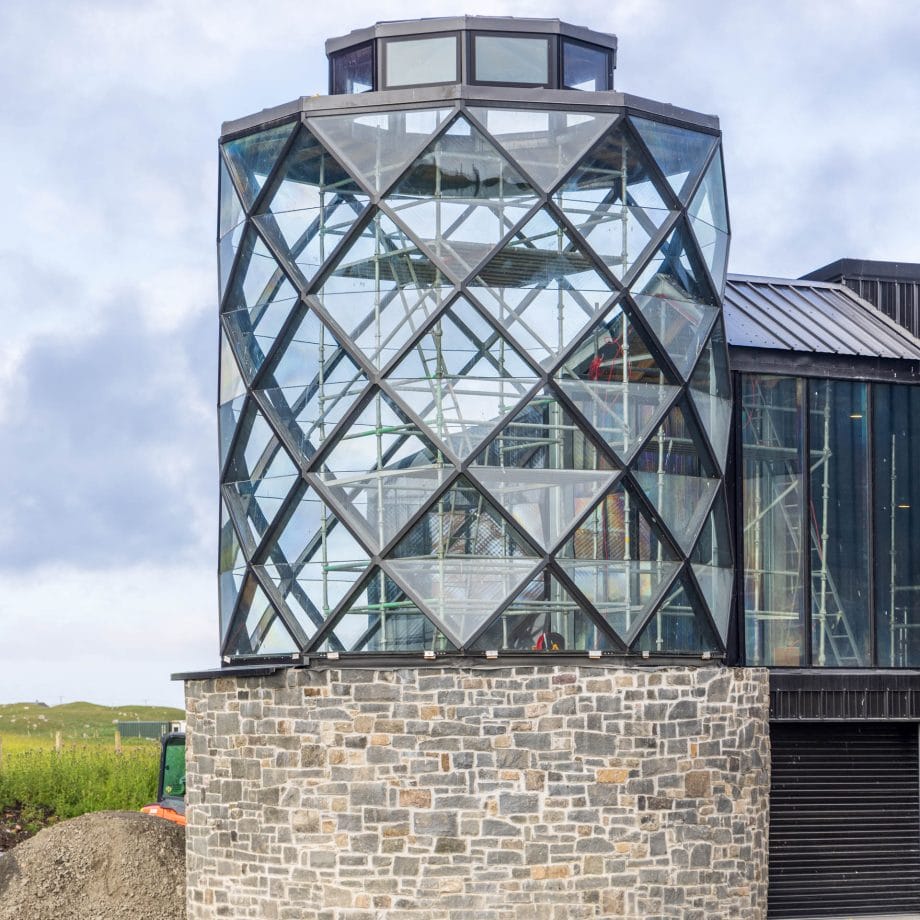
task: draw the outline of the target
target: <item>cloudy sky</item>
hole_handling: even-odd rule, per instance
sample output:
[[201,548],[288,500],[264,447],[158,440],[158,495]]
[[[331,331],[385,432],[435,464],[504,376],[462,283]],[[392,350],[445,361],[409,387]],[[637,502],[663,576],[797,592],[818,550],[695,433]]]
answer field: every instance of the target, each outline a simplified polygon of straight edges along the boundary
[[217,665],[216,561],[217,507],[216,387],[217,325],[215,266],[216,144],[221,122],[327,88],[323,39],[384,19],[463,13],[558,17],[620,36],[617,89],[721,116],[733,230],[730,271],[794,277],[842,256],[920,261],[920,152],[920,3],[892,0],[575,0],[565,3],[468,0],[462,7],[439,0],[334,4],[271,0],[258,4],[236,0],[8,0],[0,5],[0,163],[4,176],[0,231],[0,484],[0,700],[181,703],[181,686],[169,681],[170,672]]

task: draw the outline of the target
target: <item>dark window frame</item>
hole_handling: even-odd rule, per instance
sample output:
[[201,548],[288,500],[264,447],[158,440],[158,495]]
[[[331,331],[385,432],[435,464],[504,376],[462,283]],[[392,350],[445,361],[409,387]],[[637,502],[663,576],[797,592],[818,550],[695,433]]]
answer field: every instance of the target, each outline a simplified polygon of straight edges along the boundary
[[[360,95],[366,92],[372,92],[377,90],[379,86],[379,78],[378,74],[376,41],[372,39],[366,42],[351,46],[329,56],[328,81],[330,95]],[[371,88],[360,93],[335,92],[334,67],[336,61],[351,53],[367,47],[371,50]]]
[[605,76],[606,86],[595,91],[611,91],[613,87],[614,63],[614,55],[611,49],[580,40],[561,36],[558,42],[558,49],[557,82],[558,88],[571,90],[582,91],[565,83],[565,57],[566,47],[570,45],[588,49],[592,51],[603,53],[606,58]]
[[[482,30],[471,30],[466,33],[467,37],[467,84],[478,86],[491,86],[552,89],[559,88],[559,46],[558,37],[552,34]],[[481,36],[514,39],[534,39],[545,40],[547,44],[547,82],[541,83],[510,81],[480,80],[476,78],[476,39]]]
[[[440,86],[453,85],[461,82],[463,74],[462,45],[462,31],[451,31],[437,32],[378,39],[379,48],[375,58],[377,78],[377,86],[382,90],[398,90],[409,89],[422,86]],[[434,82],[430,81],[423,81],[418,83],[391,85],[386,80],[388,49],[390,45],[409,42],[420,42],[432,39],[437,39],[451,37],[455,39],[456,49],[455,57],[456,69],[454,79]]]

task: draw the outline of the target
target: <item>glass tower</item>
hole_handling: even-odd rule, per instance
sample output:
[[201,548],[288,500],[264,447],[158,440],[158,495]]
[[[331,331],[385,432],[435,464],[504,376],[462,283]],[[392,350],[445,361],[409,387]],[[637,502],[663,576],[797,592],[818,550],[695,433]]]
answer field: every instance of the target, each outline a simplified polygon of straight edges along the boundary
[[721,307],[729,233],[719,132],[714,120],[611,91],[616,39],[553,21],[467,18],[384,24],[329,43],[332,94],[264,113],[226,131],[220,145],[219,217],[221,522],[219,567],[221,652],[226,662],[374,654],[428,659],[452,655],[589,653],[654,659],[724,654],[734,583],[724,480],[732,407]]

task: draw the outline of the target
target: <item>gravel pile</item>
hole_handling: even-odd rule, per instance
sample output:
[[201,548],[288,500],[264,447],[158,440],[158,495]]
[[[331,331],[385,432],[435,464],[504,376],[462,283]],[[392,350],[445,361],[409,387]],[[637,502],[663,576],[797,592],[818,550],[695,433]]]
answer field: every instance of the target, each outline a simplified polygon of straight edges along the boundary
[[181,920],[185,917],[185,829],[162,819],[131,812],[102,812],[87,815],[49,827],[0,857],[0,920]]

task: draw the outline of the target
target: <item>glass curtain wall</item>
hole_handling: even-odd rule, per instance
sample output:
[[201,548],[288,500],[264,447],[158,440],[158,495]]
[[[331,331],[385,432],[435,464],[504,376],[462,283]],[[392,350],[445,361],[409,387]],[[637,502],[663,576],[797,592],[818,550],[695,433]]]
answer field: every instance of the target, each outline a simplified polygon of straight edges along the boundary
[[767,375],[742,376],[740,415],[742,462],[740,535],[743,542],[746,662],[760,665],[830,667],[916,667],[920,662],[920,560],[916,550],[920,534],[920,450],[920,387],[842,380],[819,380]]

